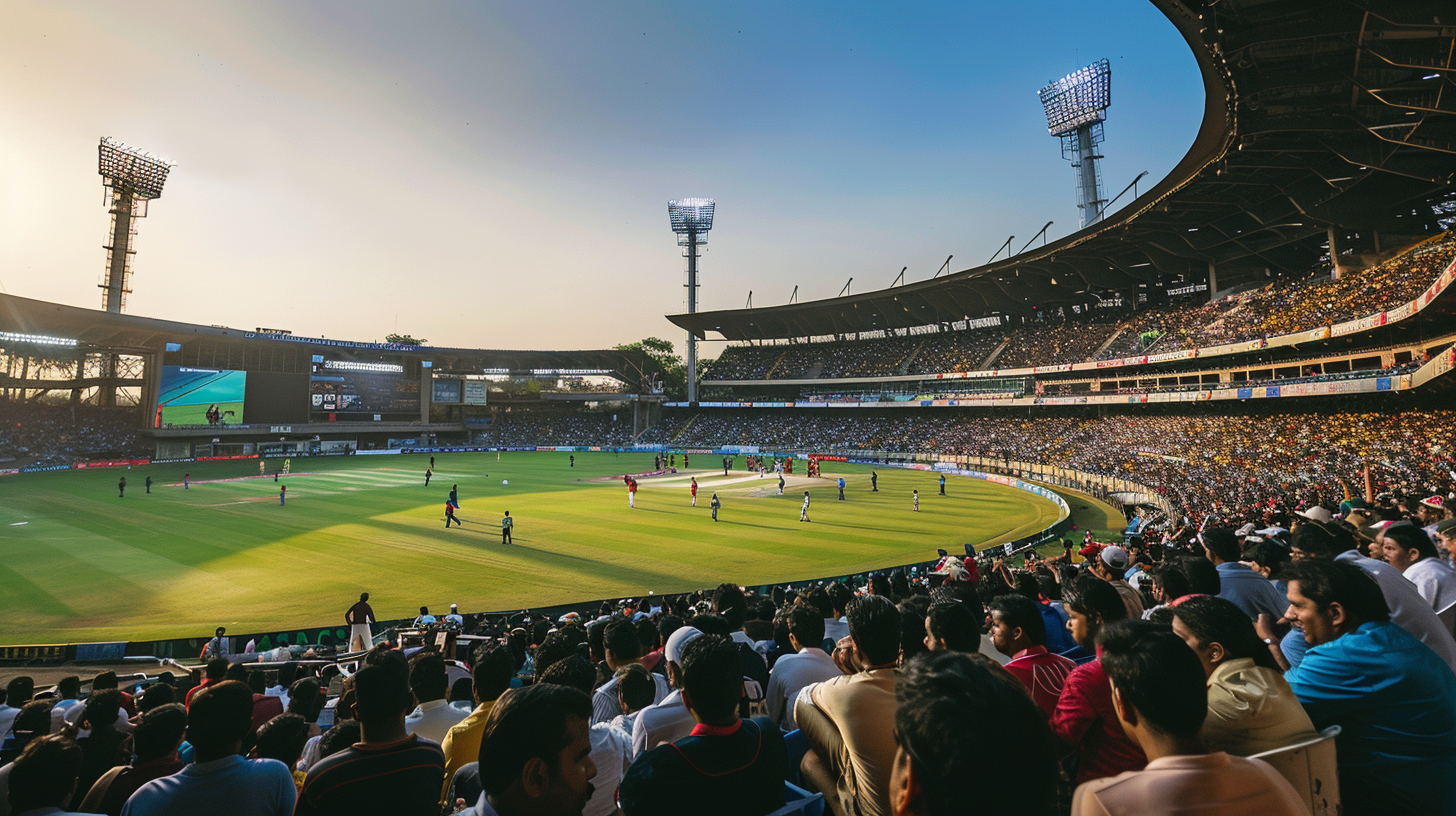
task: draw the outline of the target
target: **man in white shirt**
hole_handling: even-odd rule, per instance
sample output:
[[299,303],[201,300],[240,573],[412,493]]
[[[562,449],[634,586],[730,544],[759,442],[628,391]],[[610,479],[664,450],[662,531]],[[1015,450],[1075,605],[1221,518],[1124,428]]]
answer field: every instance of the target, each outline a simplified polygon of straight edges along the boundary
[[1422,597],[1439,613],[1456,603],[1456,572],[1446,559],[1441,558],[1429,535],[1423,530],[1408,522],[1399,522],[1385,528],[1378,537],[1386,562],[1400,570],[1405,578],[1413,583]]
[[[625,619],[606,624],[604,635],[604,649],[607,666],[615,673],[619,669],[631,664],[641,662],[642,646],[634,623]],[[593,715],[592,724],[607,723],[622,713],[616,690],[618,680],[614,676],[598,688],[593,696]],[[656,689],[654,703],[661,703],[669,694],[668,682],[660,675],[652,674]]]
[[69,720],[73,720],[80,715],[83,705],[79,698],[81,683],[79,676],[69,676],[61,679],[57,685],[57,692],[59,697],[51,709],[51,733],[59,733]]
[[[582,816],[613,816],[617,814],[616,794],[619,783],[633,759],[630,737],[606,722],[592,724],[588,730],[591,747],[590,758],[597,771],[592,781],[594,791],[582,812]],[[561,685],[590,692],[596,675],[595,668],[584,658],[575,655],[551,664],[540,676],[540,682]]]
[[820,646],[824,638],[824,622],[817,610],[804,605],[797,605],[789,610],[788,619],[790,641],[796,653],[781,656],[775,663],[771,673],[765,700],[768,715],[787,732],[797,728],[794,712],[794,703],[800,691],[806,686],[836,677],[843,673],[833,660]]
[[0,706],[0,740],[4,739],[10,733],[14,721],[24,706],[32,698],[34,691],[34,683],[31,677],[22,675],[12,678],[6,686],[6,693],[4,704]]
[[681,695],[681,659],[683,647],[704,633],[690,626],[683,626],[676,630],[668,639],[664,652],[669,683],[674,690],[660,702],[642,709],[639,713],[633,727],[632,740],[632,755],[634,759],[643,753],[662,744],[675,742],[688,736],[696,724],[696,720],[683,702]]
[[414,734],[437,743],[442,743],[450,728],[469,716],[469,712],[450,706],[446,699],[448,688],[448,676],[444,658],[437,653],[423,652],[414,656],[410,663],[409,683],[418,706],[406,718],[405,726],[407,734]]

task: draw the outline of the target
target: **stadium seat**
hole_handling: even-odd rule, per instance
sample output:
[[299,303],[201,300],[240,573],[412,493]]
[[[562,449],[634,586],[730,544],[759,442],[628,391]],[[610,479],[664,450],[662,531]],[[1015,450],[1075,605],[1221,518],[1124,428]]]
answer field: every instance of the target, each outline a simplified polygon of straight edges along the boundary
[[1335,739],[1341,732],[1340,726],[1329,726],[1316,738],[1292,745],[1251,756],[1269,763],[1294,786],[1313,816],[1337,816],[1342,812],[1337,768]]
[[770,813],[766,816],[822,816],[825,810],[824,795],[819,793],[813,793],[786,782],[785,786],[786,802],[785,806]]

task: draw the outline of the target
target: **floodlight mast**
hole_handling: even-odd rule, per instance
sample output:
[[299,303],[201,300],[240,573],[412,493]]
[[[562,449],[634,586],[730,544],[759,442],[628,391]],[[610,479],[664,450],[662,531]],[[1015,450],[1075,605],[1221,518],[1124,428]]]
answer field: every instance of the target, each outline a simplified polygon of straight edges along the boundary
[[[703,198],[685,198],[669,201],[668,208],[672,231],[678,235],[678,244],[684,247],[684,254],[687,259],[687,306],[689,315],[696,312],[698,246],[707,244],[707,234],[712,228],[716,200]],[[688,402],[694,405],[697,401],[696,362],[696,336],[689,330],[687,341],[686,357]]]
[[1080,225],[1084,228],[1101,220],[1106,201],[1103,194],[1097,146],[1102,142],[1106,107],[1110,107],[1110,66],[1108,60],[1103,59],[1051,83],[1039,91],[1038,95],[1043,105],[1050,134],[1059,138],[1064,158],[1070,160],[1075,171],[1077,202],[1080,212]]
[[98,149],[98,171],[108,192],[108,205],[111,216],[110,243],[104,247],[108,252],[106,281],[99,286],[104,290],[103,305],[109,313],[120,313],[124,309],[131,271],[131,257],[135,252],[131,245],[137,218],[147,216],[147,202],[160,196],[171,165],[107,137],[102,137]]

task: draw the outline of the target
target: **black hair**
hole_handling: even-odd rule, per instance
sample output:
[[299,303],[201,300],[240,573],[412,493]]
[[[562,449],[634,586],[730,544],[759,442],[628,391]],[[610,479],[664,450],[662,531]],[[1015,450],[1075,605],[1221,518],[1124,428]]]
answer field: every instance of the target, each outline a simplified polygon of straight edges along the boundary
[[449,703],[462,702],[466,702],[474,705],[473,682],[471,678],[458,678],[451,686],[449,697]]
[[846,611],[850,636],[860,652],[871,664],[878,665],[894,662],[898,658],[900,639],[900,612],[891,600],[878,594],[854,598],[848,602]]
[[875,573],[870,578],[868,586],[871,594],[892,598],[893,593],[890,584],[889,580],[883,573]]
[[472,686],[476,698],[480,701],[496,700],[510,688],[511,680],[515,673],[513,661],[508,650],[502,647],[495,647],[487,650],[478,658],[473,669]]
[[1415,550],[1419,553],[1417,560],[1437,557],[1438,553],[1434,543],[1424,530],[1410,524],[1399,523],[1386,527],[1382,534],[1384,538],[1394,542],[1400,548],[1404,550]]
[[1240,560],[1241,550],[1238,538],[1234,530],[1227,527],[1213,527],[1205,530],[1201,535],[1201,541],[1203,545],[1212,555],[1225,562],[1236,562]]
[[252,692],[256,694],[261,694],[265,692],[267,687],[266,682],[266,678],[261,670],[248,672],[247,678],[247,682]]
[[92,730],[113,728],[118,720],[122,706],[122,699],[118,690],[113,688],[94,692],[88,699],[84,706],[82,719]]
[[81,686],[81,682],[78,676],[72,675],[61,679],[57,685],[57,691],[62,699],[73,699],[79,696]]
[[362,739],[362,731],[359,721],[352,719],[346,719],[336,723],[330,730],[322,735],[319,744],[319,758],[322,759],[351,746]]
[[1180,567],[1188,580],[1191,594],[1219,595],[1221,587],[1221,580],[1217,571],[1211,560],[1201,556],[1192,556],[1180,560]]
[[577,653],[578,641],[570,636],[566,630],[558,630],[547,635],[545,639],[538,645],[535,651],[535,672],[537,676],[552,664]]
[[140,717],[133,733],[133,747],[139,762],[153,760],[166,757],[176,750],[186,731],[188,720],[187,710],[180,704],[170,703],[148,711]]
[[1041,615],[1037,602],[1029,599],[1020,594],[1006,594],[993,599],[988,605],[991,612],[1000,614],[1003,620],[1010,626],[1022,629],[1024,637],[1034,645],[1045,646],[1047,638],[1045,622]]
[[1294,531],[1291,538],[1291,547],[1321,558],[1330,558],[1353,547],[1353,539],[1338,535],[1335,529],[1313,521],[1300,524]]
[[950,816],[967,812],[967,790],[974,790],[975,812],[1049,814],[1057,785],[1056,748],[1044,714],[1014,677],[979,654],[938,651],[917,656],[902,667],[896,687],[895,738],[908,755],[923,794],[924,813],[930,816]]
[[306,677],[295,681],[289,688],[289,703],[286,711],[304,716],[306,721],[312,724],[316,722],[324,702],[320,684],[317,678]]
[[226,680],[203,688],[196,692],[188,706],[187,739],[199,753],[215,758],[233,744],[246,738],[252,729],[253,699],[252,692],[241,682]]
[[712,596],[712,609],[727,622],[731,632],[742,628],[747,615],[747,605],[742,591],[736,584],[728,583],[723,583],[716,588]]
[[697,629],[705,634],[714,634],[726,637],[730,636],[733,630],[728,622],[720,616],[711,614],[699,614],[688,620],[686,625]]
[[296,765],[303,751],[308,738],[308,723],[304,718],[296,714],[284,714],[274,717],[259,728],[253,752],[257,758],[280,760],[291,769]]
[[591,698],[579,689],[546,683],[539,683],[504,693],[492,708],[485,725],[478,757],[482,790],[494,796],[502,795],[519,776],[530,759],[541,759],[554,771],[558,766],[559,753],[569,744],[568,721],[575,718],[590,723],[592,715]]
[[730,638],[720,635],[704,635],[694,639],[683,648],[682,661],[682,684],[684,692],[690,700],[692,709],[701,721],[715,724],[736,718],[743,691],[743,678],[737,643]]
[[409,664],[408,684],[418,703],[443,699],[448,691],[449,680],[445,660],[440,654],[433,652],[420,652],[412,657]]
[[824,620],[817,609],[804,605],[796,605],[787,610],[788,630],[796,638],[801,647],[806,648],[817,647],[821,645],[825,637],[825,627]]
[[958,601],[933,603],[926,614],[930,622],[929,629],[932,636],[943,642],[948,650],[972,653],[979,652],[981,632],[981,621],[975,620],[972,610],[965,604]]
[[1127,609],[1120,594],[1107,582],[1090,575],[1078,578],[1065,600],[1066,607],[1089,618],[1100,617],[1102,625],[1127,618]]
[[1207,690],[1205,673],[1196,654],[1167,627],[1144,621],[1125,620],[1113,623],[1100,631],[1097,638],[1101,665],[1125,705],[1132,705],[1146,726],[1166,734],[1183,737],[1196,737],[1201,730],[1207,714]]
[[[97,674],[93,679],[92,686],[93,691],[104,689],[114,689],[118,688],[118,678],[116,672],[107,670]],[[29,680],[29,678],[15,678],[18,680],[22,679]]]
[[1174,607],[1173,614],[1193,633],[1202,647],[1215,642],[1222,645],[1227,659],[1250,658],[1258,665],[1275,670],[1279,668],[1269,650],[1257,633],[1251,620],[1239,607],[1228,600],[1212,596],[1194,596]]
[[15,708],[22,708],[34,695],[34,682],[31,677],[22,675],[13,678],[6,684],[5,699],[6,704]]
[[145,713],[163,706],[175,703],[177,699],[177,693],[173,687],[164,683],[157,683],[146,688],[136,700],[136,707],[139,713]]
[[18,741],[23,737],[27,740],[50,732],[52,704],[48,701],[41,700],[28,702],[22,707],[12,722],[12,731],[14,736]]
[[891,573],[890,579],[892,598],[904,599],[910,597],[913,593],[906,575],[903,570],[896,570]]
[[224,679],[238,681],[247,684],[250,672],[242,663],[230,664],[225,671],[223,677]]
[[603,644],[605,649],[611,651],[615,659],[619,661],[628,661],[640,659],[642,651],[641,643],[638,637],[635,625],[629,620],[622,619],[610,622],[605,625],[604,639]]
[[1174,558],[1154,567],[1152,571],[1152,581],[1154,585],[1162,589],[1165,603],[1192,594],[1192,588],[1186,573],[1183,569],[1180,558]]
[[617,682],[618,696],[628,709],[635,711],[655,703],[656,685],[650,673],[640,664],[633,663],[617,670],[615,674]]
[[1282,571],[1291,559],[1288,549],[1280,544],[1266,540],[1245,543],[1242,552],[1243,560],[1252,562],[1260,566],[1270,568],[1270,579],[1282,580]]
[[37,737],[29,742],[15,761],[9,782],[8,797],[10,812],[16,813],[47,807],[64,807],[81,771],[84,755],[79,745],[64,735],[57,734]]
[[355,705],[360,722],[387,723],[412,710],[414,705],[410,687],[409,671],[402,657],[384,660],[372,665],[366,665],[354,674],[354,687],[357,697]]
[[684,625],[683,618],[678,615],[669,613],[662,616],[657,625],[660,642],[665,645],[668,639],[676,630]]
[[832,613],[847,612],[848,605],[854,594],[852,590],[841,582],[836,581],[829,584],[825,591],[832,606]]
[[817,611],[823,619],[834,616],[833,604],[824,588],[816,585],[808,588],[798,596],[797,603],[808,606]]
[[659,647],[659,635],[657,627],[649,618],[644,618],[633,623],[637,632],[641,653],[647,653]]
[[1285,571],[1285,581],[1292,583],[1297,581],[1299,593],[1322,607],[1337,603],[1359,623],[1389,621],[1390,609],[1379,586],[1374,579],[1355,565],[1315,559],[1305,559],[1293,562]]
[[585,658],[578,655],[573,655],[554,663],[537,676],[537,682],[564,686],[580,690],[591,695],[596,679],[596,668]]

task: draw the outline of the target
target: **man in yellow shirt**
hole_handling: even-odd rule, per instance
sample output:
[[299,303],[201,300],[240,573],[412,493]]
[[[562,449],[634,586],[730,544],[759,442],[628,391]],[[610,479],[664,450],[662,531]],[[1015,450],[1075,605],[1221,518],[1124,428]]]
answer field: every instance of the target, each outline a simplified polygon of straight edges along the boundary
[[446,763],[441,800],[447,796],[456,771],[465,765],[477,761],[487,719],[496,700],[509,689],[515,670],[514,662],[507,648],[497,646],[480,657],[474,667],[472,682],[476,707],[466,718],[450,728],[441,745]]

